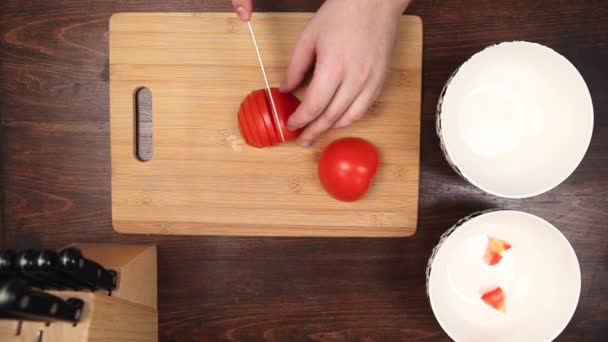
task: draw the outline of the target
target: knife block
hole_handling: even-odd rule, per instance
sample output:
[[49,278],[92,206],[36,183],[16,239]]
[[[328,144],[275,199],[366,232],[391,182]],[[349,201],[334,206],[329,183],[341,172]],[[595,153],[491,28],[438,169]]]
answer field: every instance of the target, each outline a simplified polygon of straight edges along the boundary
[[52,342],[109,341],[158,341],[157,288],[157,258],[156,247],[151,245],[90,244],[73,244],[68,247],[80,248],[84,256],[93,260],[105,267],[118,272],[118,287],[110,295],[105,291],[100,290],[95,292],[75,291],[47,291],[52,294],[66,299],[72,297],[80,298],[85,302],[82,316],[79,323],[75,325],[68,322],[54,322],[50,324],[35,322],[0,321],[0,341],[13,342],[29,342],[33,341]]

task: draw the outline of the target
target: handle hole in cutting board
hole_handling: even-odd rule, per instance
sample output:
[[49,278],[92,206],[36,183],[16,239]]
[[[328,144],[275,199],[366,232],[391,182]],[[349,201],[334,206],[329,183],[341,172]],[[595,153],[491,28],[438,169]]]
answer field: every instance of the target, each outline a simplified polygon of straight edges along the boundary
[[145,87],[140,87],[135,92],[134,101],[135,99],[135,143],[136,155],[139,160],[145,162],[152,159],[153,142],[152,131],[153,126],[152,99],[152,94],[149,88]]

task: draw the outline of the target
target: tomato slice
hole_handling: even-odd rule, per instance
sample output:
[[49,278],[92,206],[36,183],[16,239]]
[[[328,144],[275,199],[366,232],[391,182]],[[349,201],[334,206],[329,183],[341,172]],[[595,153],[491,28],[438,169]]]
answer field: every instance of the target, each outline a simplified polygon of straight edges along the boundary
[[[291,115],[297,108],[300,104],[300,100],[294,95],[290,93],[284,93],[280,92],[277,88],[271,88],[271,92],[274,100],[277,111],[277,115],[279,118],[279,122],[274,124],[281,126],[284,138],[285,141],[290,140],[296,138],[300,133],[302,129],[299,129],[292,131],[287,128],[287,123],[288,119]],[[270,113],[272,116],[274,123],[274,116],[271,111]],[[277,130],[278,133],[278,127]]]
[[484,261],[489,265],[495,265],[499,263],[502,258],[502,252],[503,252],[511,248],[511,245],[504,241],[503,240],[491,237],[488,237],[488,243],[484,257]]
[[247,118],[246,119],[244,104],[241,104],[238,114],[239,122],[240,127],[242,128],[243,136],[243,137],[247,144],[253,145],[252,136],[252,135]]
[[249,126],[248,126],[246,121],[245,120],[245,114],[243,113],[244,109],[243,108],[243,103],[239,108],[238,120],[239,122],[239,128],[241,131],[241,135],[247,144],[251,144],[251,133],[249,133]]
[[254,113],[249,100],[249,95],[243,103],[244,112],[244,116],[249,125],[251,136],[250,134],[251,141],[251,145],[258,147],[262,147],[263,145],[260,138],[259,129],[255,117]]
[[486,251],[486,253],[484,256],[484,260],[488,265],[492,266],[497,264],[501,261],[502,257],[503,256],[498,253],[497,253],[490,251]]
[[506,313],[505,298],[503,291],[500,287],[496,288],[483,294],[481,298],[485,303],[491,306],[495,309],[504,313]]
[[250,115],[257,129],[258,137],[263,148],[271,145],[270,139],[264,123],[264,120],[261,113],[254,94],[250,94],[246,101],[248,101],[250,110]]
[[274,126],[272,117],[265,92],[262,90],[261,92],[259,91],[254,92],[254,97],[258,105],[259,111],[263,119],[271,144],[271,145],[275,145],[281,142],[279,134]]

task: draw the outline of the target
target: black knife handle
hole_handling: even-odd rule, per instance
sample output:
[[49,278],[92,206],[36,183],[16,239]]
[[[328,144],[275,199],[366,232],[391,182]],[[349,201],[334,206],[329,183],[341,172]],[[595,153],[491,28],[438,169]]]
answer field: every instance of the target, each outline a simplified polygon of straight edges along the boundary
[[59,261],[58,268],[61,272],[65,273],[82,282],[87,284],[92,290],[103,289],[110,291],[116,288],[117,284],[117,275],[115,271],[111,270],[107,270],[102,266],[84,257],[79,249],[71,247],[63,250],[59,253]]
[[10,250],[6,250],[0,253],[0,279],[8,280],[16,277],[21,279],[27,282],[30,286],[34,286],[41,289],[50,288],[50,285],[46,282],[41,281],[32,278],[22,273],[19,263],[19,255],[21,254]]
[[86,283],[80,282],[67,275],[61,273],[57,271],[59,260],[59,255],[57,252],[46,249],[39,252],[36,259],[36,270],[34,274],[39,277],[53,282],[59,284],[65,288],[76,290],[88,289],[89,287]]
[[2,312],[11,318],[19,318],[25,320],[50,322],[59,321],[66,321],[76,323],[80,320],[84,303],[82,300],[75,298],[64,300],[58,297],[41,291],[31,290],[24,281],[17,279],[12,279],[0,284],[0,312]]
[[18,253],[15,258],[15,267],[22,277],[26,280],[33,286],[39,287],[43,289],[55,289],[62,290],[67,288],[62,283],[42,277],[38,274],[38,257],[41,252],[30,249],[28,249]]
[[7,278],[15,276],[16,272],[13,267],[15,256],[15,252],[9,250],[0,251],[0,278]]

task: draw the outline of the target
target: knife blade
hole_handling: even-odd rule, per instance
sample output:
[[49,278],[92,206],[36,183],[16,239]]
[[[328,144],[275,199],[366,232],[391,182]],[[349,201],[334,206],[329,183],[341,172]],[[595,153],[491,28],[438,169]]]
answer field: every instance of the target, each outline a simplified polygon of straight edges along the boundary
[[257,41],[251,22],[251,20],[247,21],[252,40],[254,44],[258,59],[262,72],[265,83],[267,93],[270,100],[273,114],[280,136],[281,142],[285,142],[283,131],[281,126],[279,123],[279,119],[277,110],[275,104],[274,99],[271,92],[269,83],[265,69],[263,61]]

